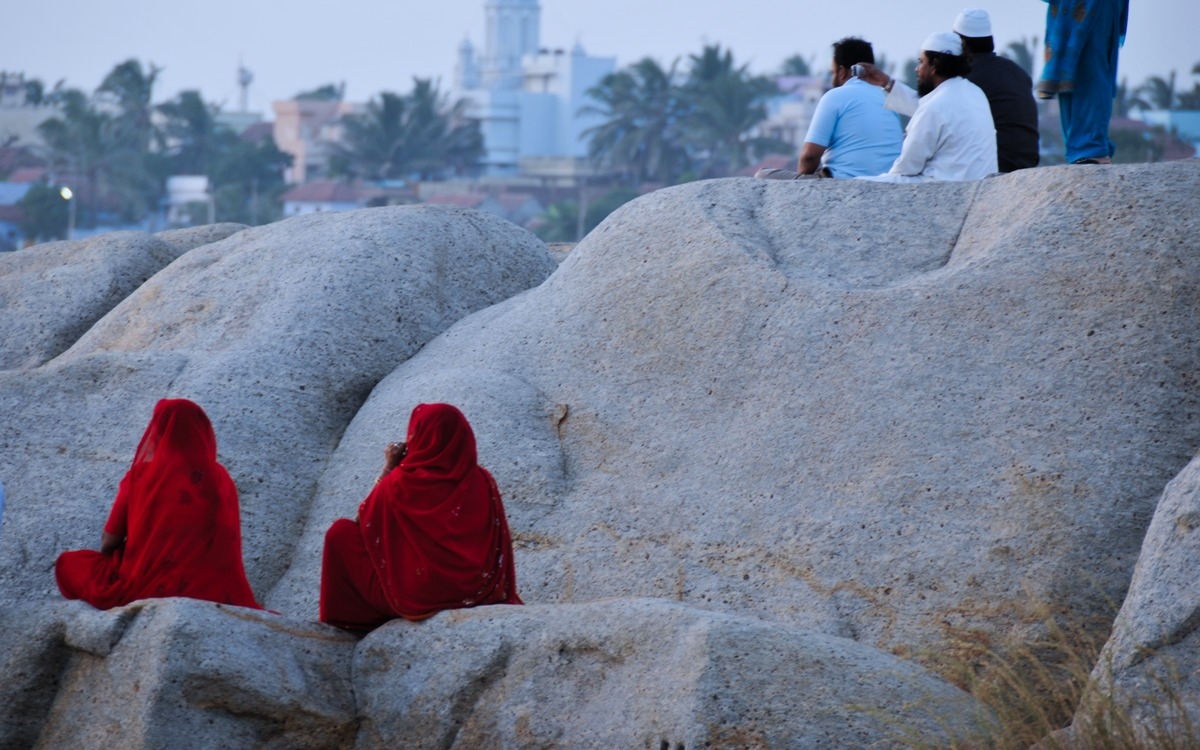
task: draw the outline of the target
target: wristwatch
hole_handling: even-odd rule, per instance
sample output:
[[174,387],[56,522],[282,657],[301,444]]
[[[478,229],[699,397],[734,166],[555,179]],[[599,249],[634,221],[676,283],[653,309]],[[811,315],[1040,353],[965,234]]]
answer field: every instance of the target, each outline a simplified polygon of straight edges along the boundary
[[895,78],[889,78],[888,82],[882,87],[886,94],[890,94],[892,92],[895,82]]

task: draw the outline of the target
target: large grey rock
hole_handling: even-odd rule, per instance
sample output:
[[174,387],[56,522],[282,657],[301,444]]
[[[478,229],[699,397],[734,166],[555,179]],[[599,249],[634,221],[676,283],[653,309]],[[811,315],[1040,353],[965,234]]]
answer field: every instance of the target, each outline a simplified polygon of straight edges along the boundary
[[177,253],[181,255],[186,252],[197,247],[219,241],[249,227],[243,224],[230,222],[203,225],[162,231],[155,233],[155,237],[166,242],[176,249]]
[[150,277],[171,262],[178,254],[168,242],[137,232],[116,232],[83,240],[40,244],[16,252],[0,254],[0,370],[35,367],[53,358],[69,347],[93,324]]
[[0,547],[0,603],[57,594],[51,573],[54,557],[64,549],[95,546],[119,479],[126,469],[156,400],[169,396],[190,397],[206,409],[216,428],[220,457],[239,486],[247,572],[256,592],[265,593],[288,566],[319,476],[345,428],[377,381],[455,321],[540,282],[556,267],[542,243],[531,234],[494,216],[470,211],[424,207],[393,207],[301,217],[238,232],[227,239],[195,248],[138,288],[52,363],[36,370],[0,373],[0,476],[4,476],[8,519]]
[[509,607],[504,605],[443,613],[425,623],[394,622],[368,636],[355,652],[354,671],[361,723],[357,748],[686,748],[717,747],[793,748],[950,746],[952,741],[969,738],[988,721],[988,712],[962,692],[912,664],[852,641],[658,600],[613,600],[581,605]]
[[333,515],[352,515],[377,470],[382,443],[399,435],[414,403],[438,399],[461,405],[479,435],[481,462],[493,470],[508,504],[521,591],[530,602],[572,602],[612,596],[665,597],[810,628],[909,655],[950,647],[964,634],[1001,644],[1048,603],[1073,620],[1111,617],[1111,602],[1122,600],[1157,496],[1200,445],[1200,388],[1192,375],[1200,364],[1200,220],[1190,203],[1200,191],[1200,163],[1090,170],[1048,167],[977,183],[889,186],[851,182],[791,183],[730,179],[669,188],[627,204],[587,237],[543,285],[460,322],[381,382],[348,429],[322,481],[298,559],[269,601],[289,612],[313,611],[320,533]]
[[46,719],[60,687],[60,678],[68,662],[70,651],[65,642],[66,625],[69,614],[87,606],[77,603],[40,601],[35,603],[19,602],[0,608],[0,748],[28,748],[34,746],[43,729]]
[[[350,748],[356,728],[350,665],[357,639],[327,626],[290,620],[273,614],[186,599],[169,599],[138,603],[91,617],[116,621],[106,629],[90,622],[81,629],[91,634],[82,645],[68,634],[67,642],[74,649],[61,677],[62,686],[37,739],[36,747],[217,748]],[[95,654],[96,631],[111,631],[117,636],[104,654]]]
[[1200,555],[1200,458],[1196,458],[1166,486],[1146,535],[1128,593],[1097,664],[1073,732],[1083,737],[1095,722],[1112,723],[1104,728],[1125,730],[1150,746],[1169,746],[1156,740],[1173,735],[1177,747],[1190,747],[1200,742],[1200,659],[1200,583],[1196,574]]

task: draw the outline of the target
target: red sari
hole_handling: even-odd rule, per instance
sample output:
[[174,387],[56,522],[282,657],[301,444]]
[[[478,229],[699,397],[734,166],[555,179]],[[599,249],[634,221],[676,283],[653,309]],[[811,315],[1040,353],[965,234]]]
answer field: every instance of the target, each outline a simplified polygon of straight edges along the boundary
[[359,522],[340,518],[326,533],[320,595],[320,620],[349,630],[366,631],[397,617],[420,621],[442,610],[489,604],[522,604],[516,590],[511,538],[500,494],[491,474],[477,464],[476,442],[469,423],[458,409],[448,404],[420,404],[412,411],[407,436],[408,453],[399,465],[385,476],[359,507]]
[[56,561],[55,574],[60,591],[67,599],[81,599],[103,610],[141,599],[180,596],[259,609],[243,567],[237,486],[216,459],[216,437],[205,411],[189,400],[159,400],[129,470],[122,480],[104,530],[124,543],[109,553],[86,550],[63,552]]

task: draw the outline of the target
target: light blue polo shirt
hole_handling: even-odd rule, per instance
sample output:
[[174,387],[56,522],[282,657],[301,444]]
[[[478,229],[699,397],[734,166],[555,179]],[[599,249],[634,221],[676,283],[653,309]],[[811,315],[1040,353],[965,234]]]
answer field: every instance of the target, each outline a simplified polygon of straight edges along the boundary
[[826,92],[819,101],[804,140],[828,148],[822,160],[836,178],[847,178],[878,175],[888,172],[899,155],[904,135],[897,115],[884,108],[885,95],[882,89],[853,77],[843,85]]

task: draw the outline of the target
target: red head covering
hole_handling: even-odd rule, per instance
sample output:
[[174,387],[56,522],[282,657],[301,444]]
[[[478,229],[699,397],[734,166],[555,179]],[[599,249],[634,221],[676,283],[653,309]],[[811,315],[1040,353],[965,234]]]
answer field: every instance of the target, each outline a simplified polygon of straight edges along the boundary
[[492,476],[478,465],[474,435],[463,413],[449,404],[422,404],[413,410],[407,433],[408,453],[399,466],[387,475],[359,508],[360,526],[371,561],[394,613],[409,619],[423,619],[441,610],[497,603],[522,604],[516,590],[511,538],[500,495]]
[[225,469],[216,460],[216,440],[212,425],[202,408],[189,400],[159,400],[129,469],[122,481],[104,530],[125,540],[123,547],[108,555],[85,550],[62,554],[56,566],[56,576],[64,597],[83,599],[104,610],[143,598],[179,596],[259,608],[244,574],[237,489]]

